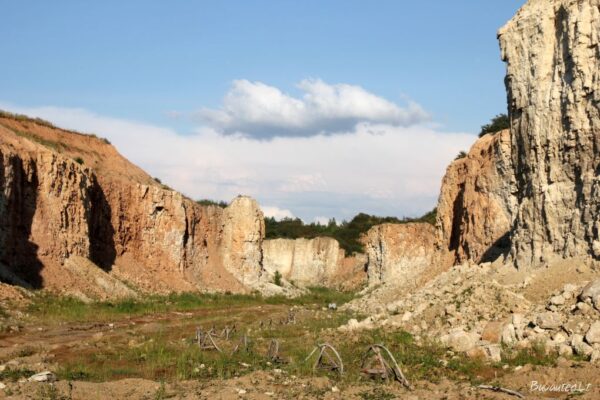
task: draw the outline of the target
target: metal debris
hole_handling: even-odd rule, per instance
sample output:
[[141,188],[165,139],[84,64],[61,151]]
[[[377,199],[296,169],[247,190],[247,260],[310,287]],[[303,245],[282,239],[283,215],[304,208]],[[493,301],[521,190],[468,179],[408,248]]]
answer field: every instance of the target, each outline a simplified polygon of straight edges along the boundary
[[312,356],[318,352],[318,356],[313,367],[313,371],[320,369],[338,372],[342,376],[344,372],[343,362],[340,355],[334,347],[327,343],[322,344],[317,344],[313,351],[309,354],[305,360],[305,362],[309,360]]
[[409,382],[405,377],[392,354],[383,344],[374,344],[369,347],[363,356],[361,366],[362,372],[374,378],[379,378],[386,380],[393,378],[409,389],[412,389]]

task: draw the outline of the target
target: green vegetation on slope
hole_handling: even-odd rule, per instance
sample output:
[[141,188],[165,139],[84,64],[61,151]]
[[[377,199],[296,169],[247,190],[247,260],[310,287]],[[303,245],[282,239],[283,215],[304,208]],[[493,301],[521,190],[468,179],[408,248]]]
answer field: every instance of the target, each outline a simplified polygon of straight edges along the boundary
[[366,232],[372,227],[384,223],[396,223],[423,222],[434,224],[436,216],[436,211],[435,209],[418,218],[412,218],[380,217],[361,213],[357,215],[350,221],[344,221],[338,225],[335,219],[331,219],[326,225],[315,223],[306,224],[301,220],[297,218],[286,218],[278,221],[271,217],[265,218],[266,234],[266,239],[284,238],[293,239],[302,238],[331,237],[337,240],[342,248],[349,254],[354,253],[360,253],[364,252],[363,246],[359,241],[361,235]]

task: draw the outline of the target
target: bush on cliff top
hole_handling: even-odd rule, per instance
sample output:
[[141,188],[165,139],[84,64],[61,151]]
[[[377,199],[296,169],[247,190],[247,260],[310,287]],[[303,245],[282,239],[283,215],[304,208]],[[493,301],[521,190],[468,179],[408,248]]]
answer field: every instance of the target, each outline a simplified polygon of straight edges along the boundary
[[479,137],[482,137],[487,134],[492,134],[500,131],[506,129],[510,129],[510,122],[509,118],[506,114],[502,113],[493,118],[492,118],[491,122],[481,127],[481,132],[479,133]]
[[361,235],[366,232],[372,227],[384,223],[396,223],[423,222],[434,224],[436,216],[436,209],[435,209],[418,218],[412,218],[380,217],[361,213],[357,215],[350,221],[344,221],[338,224],[335,219],[330,219],[326,225],[315,223],[306,224],[301,220],[297,218],[285,218],[279,221],[271,217],[265,218],[266,236],[267,239],[285,238],[290,239],[324,237],[331,237],[337,240],[342,248],[349,254],[354,253],[363,253],[364,249],[362,245],[359,241]]
[[217,206],[222,208],[226,208],[228,205],[228,203],[224,201],[217,201],[209,199],[201,199],[196,201],[199,204],[205,206]]

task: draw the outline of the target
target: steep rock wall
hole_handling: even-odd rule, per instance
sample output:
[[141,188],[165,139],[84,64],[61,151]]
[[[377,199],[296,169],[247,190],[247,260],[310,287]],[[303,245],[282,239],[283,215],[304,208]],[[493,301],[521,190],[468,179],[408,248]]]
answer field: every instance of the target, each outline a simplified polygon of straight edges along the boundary
[[468,260],[479,262],[495,260],[498,256],[508,253],[510,246],[510,237],[516,207],[515,182],[512,174],[510,134],[508,129],[494,134],[488,134],[477,140],[468,153],[466,157],[453,161],[448,168],[442,182],[437,209],[437,238],[439,246],[454,253],[456,264]]
[[435,229],[432,225],[425,223],[408,223],[406,224],[383,224],[372,227],[362,238],[366,251],[368,262],[367,270],[369,286],[385,283],[390,284],[402,284],[408,281],[416,281],[421,274],[429,267],[441,262],[436,246],[435,237]]
[[[97,282],[113,282],[103,286],[115,288],[119,285],[107,277],[100,279],[98,274],[92,273],[84,260],[89,260],[100,272],[130,283],[142,291],[155,292],[194,290],[245,292],[252,290],[262,275],[262,239],[264,235],[264,223],[262,213],[254,200],[238,197],[225,209],[215,206],[202,206],[163,186],[118,154],[111,145],[96,137],[65,131],[27,119],[0,118],[0,279],[27,286],[52,288],[62,291],[77,288],[77,294],[98,296]],[[100,293],[110,296],[109,289]]]
[[539,265],[549,262],[553,257],[600,256],[600,186],[598,178],[600,163],[600,30],[600,0],[529,0],[511,21],[498,32],[503,56],[507,64],[506,82],[512,129],[512,160],[516,182],[518,208],[513,236],[511,253],[518,266]]
[[320,237],[312,239],[277,239],[265,240],[263,245],[264,261],[263,265],[266,272],[272,277],[277,270],[286,280],[302,286],[338,286],[347,289],[353,289],[361,286],[366,280],[364,269],[366,262],[366,256],[359,254],[347,257],[344,251],[335,239],[327,237]]
[[40,287],[45,283],[41,274],[44,264],[54,264],[56,260],[63,260],[73,255],[85,257],[90,257],[89,218],[92,211],[90,193],[94,185],[94,179],[88,170],[69,160],[48,152],[17,153],[15,147],[9,145],[9,137],[3,135],[1,141],[7,145],[0,148],[0,261],[6,281],[15,280],[28,283],[30,287]]

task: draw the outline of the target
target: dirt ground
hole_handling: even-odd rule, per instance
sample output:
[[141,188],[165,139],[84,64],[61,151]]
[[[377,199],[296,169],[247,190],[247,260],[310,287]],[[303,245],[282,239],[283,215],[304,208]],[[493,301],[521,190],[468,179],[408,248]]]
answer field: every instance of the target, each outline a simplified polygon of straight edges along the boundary
[[[444,380],[440,383],[416,382],[412,391],[403,388],[398,384],[378,384],[372,383],[345,385],[326,377],[299,378],[274,371],[255,372],[238,378],[206,382],[186,381],[165,384],[143,379],[126,379],[117,381],[98,383],[75,381],[71,382],[60,381],[53,384],[28,382],[19,385],[18,394],[8,396],[0,391],[0,398],[15,399],[71,399],[75,400],[126,399],[224,399],[367,399],[516,399],[516,396],[477,388],[465,382],[456,382]],[[599,384],[600,368],[580,368],[575,366],[519,371],[505,376],[500,383],[518,391],[528,399],[600,399],[600,388]],[[535,381],[540,384],[567,383],[583,389],[582,394],[557,391],[543,392],[535,390]]]
[[[25,376],[16,380],[3,382],[6,387],[0,390],[0,399],[71,399],[75,400],[116,399],[341,399],[516,399],[516,396],[477,388],[477,384],[464,380],[437,379],[412,381],[413,390],[408,390],[397,382],[376,382],[366,378],[357,380],[340,378],[333,374],[298,376],[278,365],[268,363],[259,369],[228,378],[198,379],[151,379],[136,377],[111,378],[104,381],[87,381],[83,379],[65,379],[58,374],[59,378],[55,383],[28,382]],[[174,342],[189,340],[194,334],[196,326],[220,325],[226,322],[255,328],[261,321],[284,319],[290,307],[283,305],[245,306],[187,312],[172,312],[132,318],[122,318],[113,322],[29,322],[11,332],[0,334],[0,369],[13,368],[24,368],[33,372],[58,371],[66,365],[83,360],[130,349],[155,340],[160,335]],[[560,358],[556,366],[537,366],[507,367],[497,377],[489,376],[483,381],[517,391],[530,399],[600,399],[600,366]],[[273,335],[288,335],[288,340],[307,341],[306,348],[312,347],[312,338],[305,334],[313,320],[331,320],[330,314],[320,308],[301,308],[297,311],[300,320],[299,325],[287,327]],[[564,392],[572,388],[556,387],[544,392],[542,385],[555,385],[570,384],[582,389],[580,393]],[[323,336],[334,335],[338,341],[347,339],[324,329]],[[240,362],[239,369],[244,370],[247,366]],[[355,352],[362,352],[358,345]],[[199,368],[211,368],[202,364]]]

